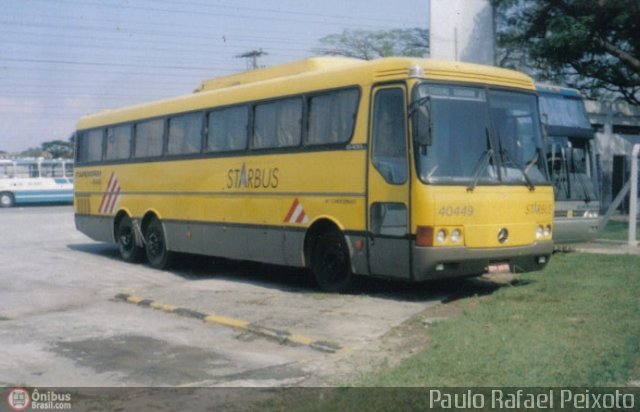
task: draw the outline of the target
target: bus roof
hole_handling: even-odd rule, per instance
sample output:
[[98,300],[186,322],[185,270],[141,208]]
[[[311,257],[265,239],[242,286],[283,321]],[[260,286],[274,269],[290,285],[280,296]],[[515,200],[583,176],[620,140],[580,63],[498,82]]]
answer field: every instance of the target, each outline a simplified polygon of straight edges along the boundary
[[261,69],[238,73],[232,75],[219,77],[203,81],[195,91],[196,92],[206,91],[252,83],[279,78],[284,78],[307,73],[336,70],[361,65],[363,61],[359,59],[340,57],[316,57]]
[[547,93],[561,95],[569,97],[573,97],[580,98],[582,97],[581,93],[576,89],[561,86],[553,85],[548,84],[536,83],[536,90],[540,93]]
[[498,85],[535,91],[533,80],[527,75],[511,70],[467,63],[405,57],[390,57],[368,61],[357,59],[338,57],[316,57],[281,65],[212,79],[203,81],[193,93],[172,98],[114,110],[108,110],[84,117],[79,120],[77,129],[84,129],[189,111],[304,93],[310,91],[405,79],[411,77],[447,81],[459,81],[468,83]]

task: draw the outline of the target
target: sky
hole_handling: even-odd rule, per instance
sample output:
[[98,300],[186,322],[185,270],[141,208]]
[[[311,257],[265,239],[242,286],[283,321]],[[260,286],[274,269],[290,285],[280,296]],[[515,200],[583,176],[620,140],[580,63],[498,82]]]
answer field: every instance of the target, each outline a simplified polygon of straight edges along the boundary
[[193,92],[202,80],[247,70],[247,60],[236,56],[252,50],[261,49],[268,54],[258,60],[259,65],[271,66],[311,57],[321,37],[348,29],[376,30],[380,29],[428,27],[428,0],[88,0],[1,0],[3,12],[0,16],[0,151],[18,152],[52,140],[67,140],[73,132],[78,119],[83,115],[110,108],[114,108]]

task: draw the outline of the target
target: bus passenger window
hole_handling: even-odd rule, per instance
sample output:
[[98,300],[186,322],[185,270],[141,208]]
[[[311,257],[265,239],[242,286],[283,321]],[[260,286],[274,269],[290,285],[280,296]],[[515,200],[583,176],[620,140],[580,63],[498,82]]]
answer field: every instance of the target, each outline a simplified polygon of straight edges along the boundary
[[323,144],[346,143],[351,137],[353,130],[356,114],[358,99],[358,90],[345,90],[311,97],[309,101],[309,120],[307,144]]
[[134,157],[139,158],[156,157],[162,155],[163,147],[164,123],[164,119],[156,119],[138,123],[136,127],[135,145],[134,152]]
[[373,126],[373,165],[389,184],[401,184],[407,181],[405,116],[404,109],[405,102],[403,89],[398,88],[380,90],[375,96]]
[[107,129],[107,140],[105,160],[126,159],[130,158],[131,137],[131,125],[120,125],[122,126],[111,127]]
[[96,129],[81,133],[78,137],[78,147],[77,160],[80,162],[90,162],[103,160],[102,158],[103,129]]
[[206,152],[216,152],[233,151],[246,149],[247,141],[248,119],[248,106],[235,107],[227,108],[215,111],[208,114],[208,122]]
[[202,121],[202,117],[201,113],[192,113],[174,117],[169,119],[168,155],[199,153],[201,151]]
[[255,119],[253,147],[259,149],[299,146],[301,139],[302,109],[302,98],[291,98],[273,102],[255,105]]

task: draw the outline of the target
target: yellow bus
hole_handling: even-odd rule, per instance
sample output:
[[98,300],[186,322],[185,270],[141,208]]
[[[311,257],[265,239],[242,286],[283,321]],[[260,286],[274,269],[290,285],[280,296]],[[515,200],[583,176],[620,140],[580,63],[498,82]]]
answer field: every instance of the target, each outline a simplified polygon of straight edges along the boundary
[[75,181],[75,221],[78,229],[95,240],[117,243],[123,260],[134,262],[146,258],[152,267],[165,268],[178,252],[309,268],[323,291],[344,291],[350,287],[355,275],[370,275],[414,281],[450,277],[473,276],[495,271],[527,272],[543,268],[552,253],[553,192],[548,178],[534,82],[527,76],[513,71],[477,65],[398,57],[367,61],[345,58],[321,57],[205,81],[192,94],[83,117],[77,125]]

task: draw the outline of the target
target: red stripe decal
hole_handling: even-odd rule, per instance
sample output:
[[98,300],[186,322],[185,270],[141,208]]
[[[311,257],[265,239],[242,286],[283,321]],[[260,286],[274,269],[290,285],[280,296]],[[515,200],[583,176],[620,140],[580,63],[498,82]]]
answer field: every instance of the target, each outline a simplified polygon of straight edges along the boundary
[[293,203],[284,220],[284,222],[289,222],[299,203],[298,199],[296,198]]
[[108,182],[107,186],[106,191],[103,196],[102,199],[99,209],[100,214],[101,213],[105,213],[105,207],[108,202],[107,199],[111,198],[110,197],[110,193],[112,189],[111,187],[113,183],[115,176],[115,172],[112,172],[112,173]]

